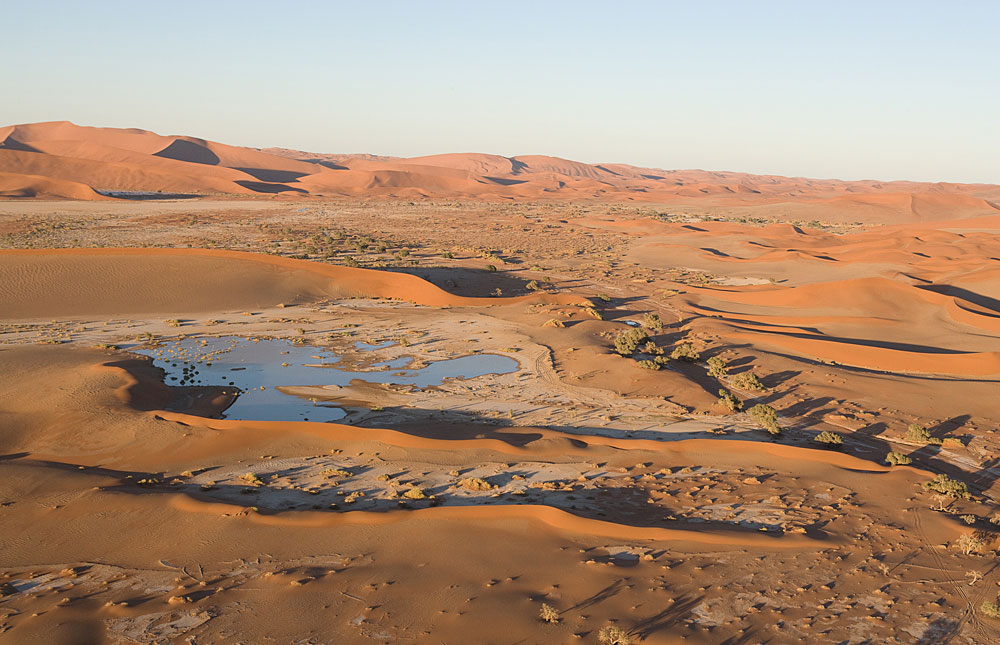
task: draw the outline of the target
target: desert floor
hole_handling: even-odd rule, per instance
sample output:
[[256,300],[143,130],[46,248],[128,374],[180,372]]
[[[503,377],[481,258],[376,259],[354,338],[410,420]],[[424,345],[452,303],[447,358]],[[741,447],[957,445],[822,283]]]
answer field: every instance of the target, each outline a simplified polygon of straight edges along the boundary
[[[1000,217],[888,223],[839,217],[803,222],[773,206],[765,213],[632,204],[277,200],[0,202],[0,642],[595,643],[614,625],[632,643],[990,643],[1000,641],[1000,621],[988,613],[998,594],[997,385],[1000,374]],[[759,403],[777,411],[776,435],[746,411]],[[641,339],[621,355],[614,341],[629,331]],[[447,371],[458,363],[482,372],[465,379]],[[817,442],[820,432],[841,437],[841,447]],[[244,354],[259,359],[232,370],[229,362]],[[909,457],[909,465],[889,465],[888,453]]]

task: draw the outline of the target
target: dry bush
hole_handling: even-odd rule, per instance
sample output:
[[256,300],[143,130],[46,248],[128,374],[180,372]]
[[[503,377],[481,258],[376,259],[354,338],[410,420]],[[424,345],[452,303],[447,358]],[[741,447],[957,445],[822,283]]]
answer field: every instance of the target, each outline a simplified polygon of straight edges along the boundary
[[600,629],[598,636],[598,641],[603,645],[631,645],[631,639],[627,632],[621,628],[615,625],[608,625]]
[[560,617],[558,611],[551,606],[545,603],[542,603],[539,614],[540,619],[545,622],[554,624],[560,622]]
[[471,477],[460,480],[458,483],[461,487],[471,491],[485,491],[492,490],[494,486],[482,478],[475,477]]

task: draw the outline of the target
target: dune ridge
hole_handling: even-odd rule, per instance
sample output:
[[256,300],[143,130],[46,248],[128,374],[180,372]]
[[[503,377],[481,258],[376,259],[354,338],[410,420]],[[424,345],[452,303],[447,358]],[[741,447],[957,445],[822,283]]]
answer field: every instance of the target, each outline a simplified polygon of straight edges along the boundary
[[0,250],[0,306],[8,318],[113,313],[199,312],[267,306],[332,297],[370,297],[396,299],[434,307],[467,306],[491,306],[523,302],[538,302],[587,305],[587,299],[567,294],[538,294],[506,298],[472,298],[453,295],[411,274],[331,265],[264,254],[210,249],[150,248],[89,248],[81,249]]
[[280,148],[258,149],[239,147],[188,136],[163,136],[146,130],[84,127],[66,121],[15,125],[0,128],[0,198],[51,198],[83,200],[160,193],[200,196],[250,195],[292,197],[378,197],[402,199],[561,200],[632,201],[671,204],[792,207],[803,218],[832,213],[861,219],[884,220],[902,216],[913,221],[996,215],[1000,186],[972,184],[824,180],[730,172],[645,168],[619,163],[590,164],[544,155],[503,156],[479,153],[455,153],[406,158],[377,156],[311,153]]
[[[697,531],[656,527],[631,526],[607,521],[586,518],[549,506],[524,504],[520,505],[466,506],[444,506],[416,509],[385,511],[340,511],[335,513],[301,511],[274,513],[249,512],[244,517],[254,524],[304,528],[319,528],[349,525],[375,526],[422,520],[448,520],[489,524],[493,522],[504,523],[521,520],[538,522],[549,528],[564,532],[612,539],[673,542],[682,541],[707,546],[747,547],[770,549],[817,549],[834,547],[838,542],[831,540],[821,540],[802,535],[770,536],[754,532]],[[186,495],[173,495],[169,502],[172,507],[186,512],[219,515],[231,513],[236,506],[224,503],[204,501]]]

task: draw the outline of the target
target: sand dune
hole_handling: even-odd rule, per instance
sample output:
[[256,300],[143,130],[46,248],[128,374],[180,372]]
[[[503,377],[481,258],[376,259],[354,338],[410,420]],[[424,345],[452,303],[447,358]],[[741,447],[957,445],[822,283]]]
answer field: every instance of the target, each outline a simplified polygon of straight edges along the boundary
[[365,155],[320,154],[275,148],[265,150],[237,147],[188,136],[164,136],[143,130],[81,127],[65,121],[0,127],[0,172],[22,177],[0,184],[0,196],[92,199],[90,193],[44,182],[41,178],[83,184],[98,192],[181,193],[196,195],[279,195],[285,197],[364,197],[499,200],[624,200],[671,204],[761,209],[757,212],[804,219],[883,221],[902,216],[914,221],[980,216],[995,213],[1000,190],[997,186],[907,182],[841,181],[749,175],[745,173],[650,169],[617,163],[589,164],[543,155],[502,156],[476,153],[442,154],[405,159]]
[[276,256],[219,250],[150,248],[146,249],[111,248],[107,249],[59,249],[34,251],[0,250],[0,307],[7,318],[186,311],[200,312],[272,306],[310,299],[355,296],[398,299],[431,306],[483,306],[530,301],[570,304],[588,304],[586,299],[569,295],[543,294],[506,299],[461,297],[449,293],[417,277],[407,274],[320,264]]

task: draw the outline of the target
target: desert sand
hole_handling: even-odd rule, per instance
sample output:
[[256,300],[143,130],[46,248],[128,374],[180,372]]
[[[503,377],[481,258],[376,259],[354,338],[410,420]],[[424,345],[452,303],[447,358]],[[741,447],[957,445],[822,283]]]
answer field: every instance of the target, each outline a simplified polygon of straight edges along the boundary
[[848,182],[584,164],[550,157],[459,154],[407,159],[238,148],[190,137],[47,123],[0,128],[0,321],[0,641],[15,643],[252,642],[599,643],[614,626],[631,643],[990,643],[1000,641],[1000,621],[989,613],[998,596],[997,385],[1000,380],[1000,186],[899,182]]

